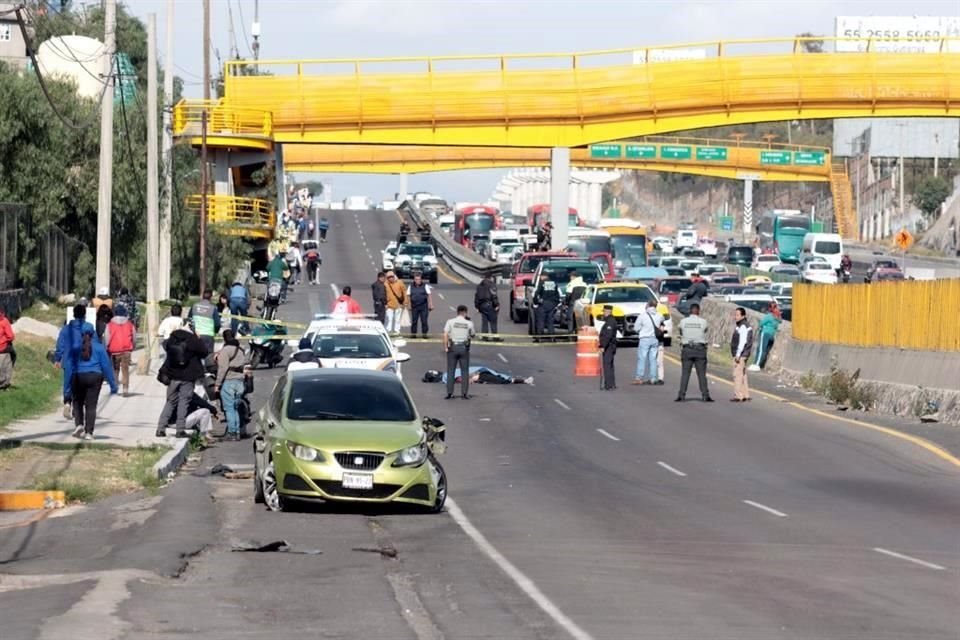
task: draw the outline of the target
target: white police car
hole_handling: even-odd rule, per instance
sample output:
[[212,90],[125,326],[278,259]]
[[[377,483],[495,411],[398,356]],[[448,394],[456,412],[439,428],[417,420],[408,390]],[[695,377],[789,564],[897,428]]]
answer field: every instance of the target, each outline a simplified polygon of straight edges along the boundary
[[322,368],[353,368],[385,371],[394,373],[402,380],[401,363],[408,361],[411,355],[398,350],[406,345],[406,341],[401,339],[392,340],[381,323],[373,315],[363,315],[351,316],[327,314],[317,314],[304,333],[304,337],[309,339]]

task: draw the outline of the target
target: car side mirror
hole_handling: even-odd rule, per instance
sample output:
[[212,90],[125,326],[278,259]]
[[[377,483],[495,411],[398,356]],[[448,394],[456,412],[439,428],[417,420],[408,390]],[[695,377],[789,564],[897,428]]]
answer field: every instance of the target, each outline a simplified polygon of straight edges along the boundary
[[411,355],[403,352],[398,352],[396,356],[395,360],[400,363],[406,362],[411,359]]
[[407,346],[407,342],[405,339],[399,338],[394,340],[393,341],[393,345],[398,348],[402,348],[406,346]]

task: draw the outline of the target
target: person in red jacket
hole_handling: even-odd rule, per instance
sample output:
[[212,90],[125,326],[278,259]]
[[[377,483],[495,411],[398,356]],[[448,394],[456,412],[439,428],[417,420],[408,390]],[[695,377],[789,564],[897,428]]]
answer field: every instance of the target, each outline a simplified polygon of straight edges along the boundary
[[114,311],[114,315],[108,324],[104,332],[104,343],[113,363],[114,373],[121,384],[124,396],[128,396],[129,388],[129,369],[131,361],[131,355],[135,345],[136,339],[134,323],[130,321],[127,309],[122,305],[117,305]]
[[13,347],[14,333],[12,326],[3,309],[0,307],[0,390],[6,389],[11,385],[15,358],[15,352]]
[[337,298],[332,307],[332,313],[339,315],[358,315],[362,314],[362,310],[358,302],[351,297],[352,290],[350,286],[343,286],[342,295]]

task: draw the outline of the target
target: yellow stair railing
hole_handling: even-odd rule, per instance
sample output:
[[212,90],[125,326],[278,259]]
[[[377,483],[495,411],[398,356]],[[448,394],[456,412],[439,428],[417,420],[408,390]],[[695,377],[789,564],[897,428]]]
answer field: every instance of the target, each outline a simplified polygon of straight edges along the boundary
[[[276,228],[276,215],[272,202],[262,199],[224,195],[207,195],[207,211],[208,221],[219,234],[261,239],[272,239]],[[204,196],[197,194],[186,197],[186,206],[190,209],[200,211]]]
[[853,198],[851,184],[844,163],[832,163],[830,177],[830,184],[833,202],[834,216],[838,228],[838,232],[844,239],[857,239],[859,230],[853,205]]
[[207,132],[208,136],[221,135],[271,137],[273,133],[273,120],[271,112],[263,109],[249,108],[225,104],[223,100],[218,101],[188,100],[183,99],[173,107],[173,131],[175,136],[189,136],[196,137],[202,135],[202,124],[203,114],[207,113]]

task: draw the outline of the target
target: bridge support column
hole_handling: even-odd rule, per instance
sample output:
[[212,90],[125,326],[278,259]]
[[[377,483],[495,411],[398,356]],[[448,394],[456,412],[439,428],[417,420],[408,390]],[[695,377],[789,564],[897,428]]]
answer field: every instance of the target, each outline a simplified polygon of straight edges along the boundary
[[287,210],[287,195],[285,181],[285,170],[283,157],[283,146],[276,143],[274,152],[275,174],[275,178],[277,190],[277,199],[276,208],[279,219],[279,213]]
[[550,173],[551,185],[551,220],[553,227],[551,242],[552,248],[564,248],[568,242],[570,162],[570,149],[565,147],[554,147],[551,151],[551,169]]
[[225,149],[216,149],[214,153],[213,184],[213,193],[216,195],[232,195],[230,175],[230,161],[229,152]]
[[585,208],[584,219],[591,224],[597,224],[600,220],[603,214],[602,207],[602,185],[598,182],[591,182],[588,187],[588,195]]
[[744,240],[753,235],[753,180],[747,178],[744,182],[743,209],[743,234]]
[[400,184],[399,191],[398,200],[403,201],[409,198],[408,184],[408,180],[409,174],[405,172],[399,173]]

